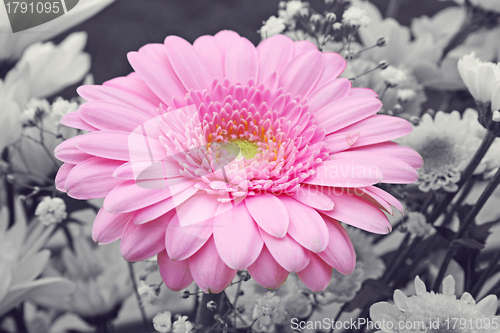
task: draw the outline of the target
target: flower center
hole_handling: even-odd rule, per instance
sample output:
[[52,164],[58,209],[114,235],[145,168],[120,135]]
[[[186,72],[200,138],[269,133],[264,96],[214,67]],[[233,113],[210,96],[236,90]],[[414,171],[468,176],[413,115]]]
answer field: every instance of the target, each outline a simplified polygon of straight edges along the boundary
[[243,156],[247,159],[253,159],[258,152],[258,147],[256,143],[247,139],[239,138],[238,139],[228,140],[231,142],[235,144],[239,147],[240,153]]

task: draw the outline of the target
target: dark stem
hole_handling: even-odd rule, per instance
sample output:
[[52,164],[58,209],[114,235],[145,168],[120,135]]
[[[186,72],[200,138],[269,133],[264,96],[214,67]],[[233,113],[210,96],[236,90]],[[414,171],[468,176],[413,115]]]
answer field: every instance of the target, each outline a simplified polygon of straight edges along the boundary
[[460,189],[469,179],[473,174],[474,171],[480,163],[496,137],[489,130],[483,139],[483,140],[479,148],[464,171],[461,174],[461,178],[457,185],[458,185],[458,191],[451,193],[446,193],[439,205],[437,206],[428,218],[428,223],[433,224],[437,219],[441,215],[451,202]]
[[133,263],[129,262],[128,263],[129,267],[130,277],[131,278],[135,296],[138,304],[142,320],[144,324],[149,324],[145,311],[144,307],[139,294],[137,283],[135,278],[135,274],[133,266]]
[[[219,314],[223,305],[224,299],[224,293],[220,292],[222,293],[214,294],[210,293],[210,294],[203,293],[200,301],[198,307],[195,320],[196,326],[197,328],[201,329],[201,333],[205,331],[203,329],[211,328],[217,321],[214,317],[218,312]],[[213,311],[208,308],[207,304],[212,301],[217,304],[217,310]]]
[[108,322],[103,322],[96,326],[96,333],[108,333],[110,332]]
[[461,225],[459,230],[455,236],[450,247],[449,248],[444,261],[440,268],[438,275],[434,284],[433,290],[436,291],[440,286],[449,265],[456,252],[459,248],[460,244],[454,241],[462,238],[469,228],[474,221],[476,216],[480,212],[484,205],[500,183],[500,170],[499,168],[495,175],[486,188],[480,197],[467,216],[465,220]]

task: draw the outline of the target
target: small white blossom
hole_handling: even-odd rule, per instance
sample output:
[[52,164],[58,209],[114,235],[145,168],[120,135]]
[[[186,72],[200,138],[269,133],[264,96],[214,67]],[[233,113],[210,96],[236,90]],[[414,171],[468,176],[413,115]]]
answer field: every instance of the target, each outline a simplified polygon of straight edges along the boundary
[[400,103],[405,103],[410,101],[414,98],[416,97],[416,92],[412,89],[399,89],[397,92],[397,98]]
[[406,72],[397,68],[393,66],[389,66],[381,72],[381,75],[384,80],[385,83],[390,86],[398,86],[396,85],[401,84],[407,79],[407,75]]
[[367,27],[370,22],[370,18],[368,15],[367,11],[358,7],[352,6],[345,11],[343,15],[343,23],[357,28],[362,27]]
[[64,202],[61,198],[57,198],[45,197],[38,205],[35,211],[35,214],[44,225],[48,225],[60,223],[62,221],[67,217],[66,206]]
[[173,324],[173,333],[188,333],[192,332],[193,328],[193,327],[192,323],[187,320],[188,316],[180,316]]
[[256,301],[256,304],[253,311],[252,319],[259,322],[261,327],[269,325],[273,323],[278,324],[282,322],[286,317],[286,312],[284,309],[281,298],[278,296],[273,296],[276,294],[272,292],[268,292],[263,297]]
[[425,216],[419,212],[409,212],[407,221],[404,225],[404,229],[409,233],[418,237],[423,237],[432,234],[435,230],[431,224],[427,223]]
[[172,332],[171,312],[167,311],[160,313],[158,313],[153,319],[153,325],[156,331],[162,333],[167,333]]
[[156,294],[155,288],[154,288],[146,283],[145,282],[144,280],[140,280],[139,283],[138,288],[138,292],[140,296],[142,304],[143,303],[148,303],[153,304],[157,302],[158,298]]
[[298,15],[304,16],[308,14],[308,7],[302,1],[298,0],[293,0],[284,3],[284,9],[278,10],[279,16],[284,22],[287,26],[288,25],[293,28],[295,25],[295,20]]
[[332,26],[334,30],[340,30],[342,27],[342,23],[338,22],[337,22],[332,25]]
[[262,39],[268,38],[273,36],[282,32],[286,29],[286,26],[283,19],[282,18],[278,18],[274,16],[271,16],[265,23],[261,28],[259,31]]
[[498,110],[497,110],[493,112],[492,119],[495,122],[500,122],[500,111]]
[[37,122],[42,116],[50,111],[50,105],[46,99],[41,99],[33,98],[29,100],[29,101],[26,107],[22,112],[20,116],[20,120],[22,124],[28,126],[36,124]]
[[51,110],[55,123],[57,127],[60,123],[61,119],[68,113],[73,112],[77,110],[79,106],[77,102],[71,102],[66,100],[61,97],[59,97],[53,102],[52,106],[52,110]]

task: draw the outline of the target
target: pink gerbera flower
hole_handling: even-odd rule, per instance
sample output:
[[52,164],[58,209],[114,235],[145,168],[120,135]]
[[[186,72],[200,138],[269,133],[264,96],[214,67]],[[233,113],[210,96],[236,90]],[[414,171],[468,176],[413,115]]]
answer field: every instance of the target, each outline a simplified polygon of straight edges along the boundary
[[213,36],[202,36],[191,45],[180,37],[168,36],[163,44],[149,44],[127,56],[135,72],[106,82],[101,86],[82,86],[77,91],[88,102],[63,119],[63,124],[91,132],[65,141],[56,150],[56,157],[65,162],[56,178],[57,188],[78,199],[105,198],[103,207],[97,215],[93,228],[94,241],[106,244],[121,238],[121,252],[128,261],[144,260],[157,254],[163,280],[170,289],[182,290],[194,280],[204,292],[219,293],[230,284],[238,270],[246,269],[259,284],[269,288],[278,288],[291,272],[297,272],[302,281],[313,291],[324,290],[330,281],[332,267],[347,275],[354,270],[355,254],[348,236],[339,221],[371,232],[385,234],[392,228],[382,210],[392,214],[394,207],[402,211],[400,203],[392,196],[373,185],[377,183],[412,183],[419,178],[415,169],[423,165],[420,156],[410,149],[388,141],[410,133],[413,127],[404,119],[376,114],[382,106],[373,90],[351,87],[350,80],[339,78],[347,62],[337,53],[320,52],[311,42],[294,41],[280,34],[263,41],[257,48],[234,32],[223,31]]

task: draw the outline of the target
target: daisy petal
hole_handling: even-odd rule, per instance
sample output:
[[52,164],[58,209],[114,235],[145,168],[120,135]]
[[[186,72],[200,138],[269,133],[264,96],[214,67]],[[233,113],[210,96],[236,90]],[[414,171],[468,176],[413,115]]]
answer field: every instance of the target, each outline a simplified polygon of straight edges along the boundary
[[261,251],[263,246],[263,241],[258,228],[247,209],[246,205],[240,204],[222,214],[216,216],[214,220],[214,240],[219,254],[222,260],[231,268],[240,270],[246,268],[255,262]]
[[177,215],[175,215],[167,227],[165,240],[167,253],[172,260],[183,260],[189,258],[201,248],[207,241],[213,233],[213,218],[198,223],[194,225],[185,226],[181,226]]
[[274,289],[278,288],[283,285],[289,274],[289,272],[279,265],[273,257],[269,251],[266,246],[264,246],[258,258],[252,265],[248,267],[248,271],[251,276],[257,283],[261,285],[265,288]]
[[252,217],[259,226],[262,229],[274,237],[281,238],[285,236],[288,230],[289,222],[289,217],[288,212],[285,206],[276,196],[268,194],[263,195],[249,196],[245,199],[246,206]]
[[108,212],[103,208],[101,208],[98,213],[94,221],[92,228],[92,237],[95,242],[99,244],[107,244],[115,241],[121,238],[125,227],[132,217],[132,213],[120,214],[112,214]]
[[189,264],[187,260],[179,261],[175,261],[170,259],[166,251],[163,251],[158,254],[157,260],[159,265],[159,271],[163,281],[168,288],[174,291],[180,291],[188,287],[193,281],[189,268]]
[[191,273],[197,285],[206,293],[220,293],[230,285],[237,272],[237,271],[230,268],[222,261],[217,251],[213,238],[210,238],[203,247],[188,259]]
[[300,279],[311,291],[315,292],[319,292],[324,290],[329,284],[331,280],[332,276],[332,267],[326,263],[316,255],[312,254],[309,265],[303,270],[297,273]]
[[297,243],[293,238],[288,235],[282,238],[277,238],[270,235],[261,229],[261,234],[267,248],[273,257],[278,263],[281,266],[289,272],[298,272],[304,269],[309,264],[310,258],[310,252]]

